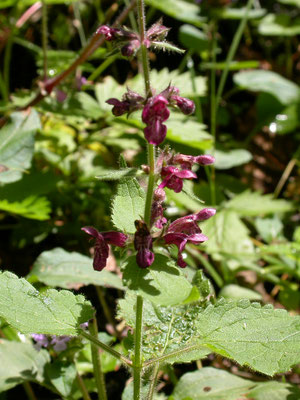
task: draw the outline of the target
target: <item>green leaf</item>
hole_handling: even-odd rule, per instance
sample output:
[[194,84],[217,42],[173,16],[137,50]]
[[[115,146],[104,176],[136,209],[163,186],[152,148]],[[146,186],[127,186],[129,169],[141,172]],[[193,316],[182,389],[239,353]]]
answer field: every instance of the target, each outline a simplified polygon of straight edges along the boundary
[[[235,8],[223,8],[219,7],[218,9],[214,9],[213,11],[215,15],[216,16],[221,19],[240,19],[244,18],[244,17],[247,7]],[[254,10],[254,9],[248,11],[247,15],[247,19],[257,19],[262,17],[266,14],[267,10],[262,8],[258,9]]]
[[0,357],[1,361],[0,366],[0,392],[3,392],[21,383],[28,381],[37,381],[42,382],[43,380],[44,368],[47,363],[50,362],[50,358],[49,354],[46,350],[36,351],[32,344],[13,341],[9,341],[4,339],[0,339]]
[[232,255],[245,254],[251,256],[254,252],[254,246],[249,236],[247,227],[245,225],[241,220],[236,212],[228,210],[221,210],[223,211],[218,211],[214,217],[202,223],[201,228],[204,234],[208,236],[209,240],[203,244],[207,252],[214,254],[214,257],[219,258],[223,255],[227,255],[232,259]]
[[0,173],[0,182],[4,183],[17,181],[21,178],[25,170],[30,167],[34,149],[34,136],[37,130],[41,127],[38,115],[35,110],[31,110],[29,115],[24,112],[16,112],[11,114],[11,119],[0,131],[0,164],[7,169]]
[[[195,318],[197,318],[199,311],[199,305],[188,306],[168,307],[156,306],[145,298],[143,313],[143,324],[144,328],[143,337],[143,354],[146,361],[155,357],[168,356],[168,363],[181,362],[189,362],[193,360],[204,358],[210,351],[206,348],[199,346],[195,346],[194,342],[191,350],[186,350],[186,348],[192,340],[193,335],[196,333],[194,325]],[[118,318],[125,320],[130,327],[135,327],[135,312],[136,294],[127,290],[125,299],[119,300],[118,307]],[[184,347],[185,351],[179,351]]]
[[156,305],[171,305],[180,304],[188,299],[194,287],[186,280],[184,273],[180,268],[176,266],[174,262],[167,257],[160,254],[155,254],[155,260],[151,267],[146,269],[140,268],[136,263],[135,255],[128,258],[122,268],[123,270],[123,280],[125,285],[130,289],[136,291]]
[[[232,61],[229,65],[229,69],[230,71],[234,71],[244,69],[254,69],[259,67],[260,66],[260,62],[255,60],[250,60],[246,61]],[[203,62],[205,63],[201,63],[200,67],[203,69],[210,69],[223,70],[227,67],[227,63],[225,62],[219,62],[215,63],[207,62]]]
[[182,400],[189,397],[193,400],[236,400],[241,399],[264,400],[268,399],[277,400],[297,400],[300,393],[300,390],[295,386],[288,384],[276,382],[267,382],[259,383],[241,378],[224,370],[206,367],[200,370],[184,374],[180,379],[172,395],[172,400]]
[[235,284],[230,284],[225,286],[224,286],[219,293],[219,297],[223,297],[226,299],[230,299],[234,300],[245,299],[260,301],[262,300],[262,295],[258,293],[253,290],[246,288],[240,286]]
[[151,48],[153,48],[153,50],[160,50],[164,51],[173,52],[181,54],[184,54],[185,52],[186,51],[180,48],[179,48],[171,43],[170,43],[166,41],[161,42],[157,41],[152,41],[151,44]]
[[113,170],[114,169],[108,170],[104,170],[102,174],[95,177],[100,180],[105,180],[110,181],[119,180],[123,178],[126,178],[134,176],[137,174],[137,169],[133,168],[123,168],[125,169]]
[[250,161],[251,161],[252,157],[251,153],[249,151],[242,149],[235,149],[226,152],[219,150],[215,150],[214,155],[216,159],[214,165],[216,169],[229,169],[246,163]]
[[274,218],[256,218],[255,221],[255,226],[259,234],[266,243],[272,242],[275,239],[280,239],[280,237],[282,237],[283,226],[284,228],[282,221],[276,216],[272,217]]
[[192,4],[186,1],[182,0],[176,0],[176,2],[169,0],[159,1],[161,0],[146,0],[146,4],[150,6],[154,7],[166,14],[180,21],[189,22],[197,26],[201,25],[203,18],[198,15],[199,11],[199,7],[195,4]]
[[300,18],[292,19],[289,15],[285,14],[276,15],[270,13],[263,18],[260,23],[258,27],[258,32],[263,35],[274,36],[278,36],[282,37],[283,36],[288,37],[295,36],[300,34]]
[[279,2],[283,4],[294,5],[298,7],[300,7],[300,0],[278,0]]
[[0,272],[0,317],[16,329],[23,333],[39,333],[57,335],[78,335],[80,325],[92,318],[94,311],[90,303],[81,295],[76,296],[72,293],[64,290],[60,291],[51,289],[41,294],[28,282],[24,278],[20,279],[15,275],[9,272]]
[[272,71],[260,70],[255,70],[251,71],[242,71],[235,74],[233,78],[235,83],[242,88],[255,92],[265,92],[270,94],[277,98],[280,103],[288,105],[290,103],[299,101],[299,88],[294,82],[290,81],[278,74]]
[[300,361],[300,317],[291,317],[285,310],[279,309],[274,309],[269,304],[263,307],[258,303],[251,303],[247,300],[241,300],[237,302],[220,302],[214,306],[208,306],[196,321],[197,332],[201,344],[207,346],[213,351],[219,354],[233,359],[241,365],[246,365],[254,369],[267,375],[273,375],[277,373],[285,372]]
[[283,212],[287,212],[292,211],[294,207],[289,201],[283,200],[273,199],[271,194],[263,195],[258,192],[252,192],[249,190],[247,190],[242,193],[236,196],[225,204],[226,209],[229,209],[236,212],[242,216],[256,216],[276,213]]
[[299,103],[297,104],[293,104],[281,110],[280,113],[276,114],[274,119],[274,109],[273,112],[273,119],[269,124],[269,129],[271,133],[283,134],[287,134],[293,132],[298,127],[299,123]]
[[48,378],[53,385],[59,392],[63,397],[68,397],[71,393],[74,382],[76,378],[77,371],[75,365],[65,361],[56,360],[52,363],[47,365],[46,369],[46,373]]
[[30,196],[21,201],[17,202],[10,202],[5,199],[0,201],[0,210],[6,211],[10,213],[20,215],[27,218],[39,220],[46,220],[50,218],[51,205],[48,199],[44,197]]
[[211,135],[206,131],[206,126],[192,119],[191,117],[187,118],[177,113],[173,113],[168,121],[167,126],[168,130],[167,135],[167,140],[177,143],[187,145],[194,148],[198,150],[205,150],[211,148],[213,139]]
[[145,201],[146,195],[144,190],[140,186],[138,182],[135,178],[124,178],[119,182],[117,189],[117,193],[113,200],[112,205],[112,221],[116,228],[120,230],[125,233],[133,234],[136,230],[135,226],[134,221],[142,219],[144,214]]
[[121,279],[116,275],[106,270],[100,272],[93,269],[92,264],[92,259],[76,252],[68,252],[61,248],[55,248],[55,249],[41,253],[35,262],[31,271],[28,277],[32,280],[35,279],[47,285],[69,289],[78,289],[82,286],[93,284],[93,285],[113,287],[119,289],[123,289]]
[[185,24],[180,27],[179,32],[179,39],[182,44],[189,49],[193,49],[197,51],[198,52],[205,51],[209,49],[209,40],[207,36],[204,32],[192,25]]

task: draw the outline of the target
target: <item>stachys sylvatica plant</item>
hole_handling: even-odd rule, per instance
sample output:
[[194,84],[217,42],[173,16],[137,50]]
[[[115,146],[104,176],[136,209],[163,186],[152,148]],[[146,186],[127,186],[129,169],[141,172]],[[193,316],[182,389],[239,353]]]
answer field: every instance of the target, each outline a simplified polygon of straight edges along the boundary
[[[179,112],[191,119],[195,109],[195,102],[180,95],[180,90],[169,81],[160,92],[151,80],[148,56],[148,49],[177,49],[166,40],[170,29],[160,21],[146,29],[144,0],[137,0],[136,7],[139,30],[134,31],[125,27],[104,25],[99,27],[96,34],[100,35],[125,57],[137,58],[144,81],[144,92],[138,93],[128,87],[122,98],[111,97],[106,99],[115,118],[139,112],[149,161],[138,169],[129,168],[121,156],[119,170],[112,170],[99,178],[119,181],[112,203],[112,231],[100,232],[92,223],[81,228],[93,245],[93,269],[84,256],[70,255],[70,260],[61,248],[45,256],[54,269],[57,260],[76,264],[78,269],[82,269],[82,279],[86,283],[85,271],[89,268],[90,283],[97,285],[107,283],[125,293],[118,303],[117,316],[127,327],[118,338],[122,344],[114,344],[110,336],[98,332],[97,311],[82,295],[75,295],[72,291],[51,289],[39,292],[32,284],[36,273],[48,275],[42,258],[32,270],[29,281],[3,271],[0,276],[0,302],[1,330],[12,328],[18,332],[19,341],[13,342],[3,340],[2,354],[3,364],[15,362],[19,382],[35,381],[65,399],[82,398],[91,399],[90,392],[96,392],[99,399],[107,399],[105,380],[105,354],[114,365],[123,364],[132,374],[132,381],[125,389],[122,399],[166,399],[164,394],[158,396],[156,392],[159,375],[175,363],[188,363],[201,360],[213,352],[268,376],[287,371],[300,360],[300,320],[284,311],[245,300],[233,301],[215,300],[212,285],[200,269],[187,268],[190,261],[185,252],[186,246],[195,249],[209,239],[201,230],[201,222],[215,217],[216,209],[207,207],[176,219],[167,217],[164,207],[167,192],[183,192],[187,180],[196,179],[199,166],[207,168],[216,161],[213,156],[206,154],[192,155],[179,153],[164,145],[167,136],[169,114]],[[225,371],[203,368],[197,371],[190,381],[180,381],[170,399],[178,400],[203,399],[272,398],[271,391],[277,389],[231,375]],[[120,249],[122,280],[106,269],[111,249]],[[285,385],[275,382],[280,390],[288,390]],[[194,383],[198,382],[192,395],[189,386]],[[29,398],[33,398],[29,386],[25,386]],[[57,282],[50,279],[47,284],[56,286]],[[84,361],[93,368],[83,369]],[[22,376],[25,364],[28,376]],[[214,394],[216,384],[221,395]],[[228,379],[232,390],[228,392]],[[112,337],[117,333],[111,328]],[[224,392],[219,388],[224,384]]]

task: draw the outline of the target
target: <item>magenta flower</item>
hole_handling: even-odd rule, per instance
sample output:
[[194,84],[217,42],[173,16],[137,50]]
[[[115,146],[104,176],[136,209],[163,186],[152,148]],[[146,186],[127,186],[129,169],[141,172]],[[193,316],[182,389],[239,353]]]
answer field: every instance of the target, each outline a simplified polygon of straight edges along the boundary
[[112,113],[116,116],[120,116],[130,111],[130,103],[127,101],[121,101],[115,98],[111,98],[106,101],[106,103],[107,103],[114,106],[112,110]]
[[205,220],[211,217],[215,214],[216,210],[211,208],[207,208],[202,210],[198,213],[189,215],[178,219],[171,223],[167,230],[166,234],[163,238],[166,244],[175,244],[178,248],[178,254],[177,263],[181,268],[185,268],[187,265],[183,259],[182,253],[187,243],[190,242],[196,245],[202,243],[208,239],[202,232],[197,223],[197,222]]
[[203,166],[212,164],[215,162],[215,158],[213,156],[207,155],[194,156],[182,154],[175,154],[172,159],[172,163],[176,164],[180,164],[183,169],[191,169],[193,165],[195,163],[199,164]]
[[143,96],[142,96],[135,92],[127,88],[127,92],[122,96],[122,101],[119,100],[115,98],[111,98],[106,101],[106,103],[107,103],[114,106],[112,110],[112,113],[116,116],[120,116],[126,113],[130,114],[131,113],[137,110],[142,108],[144,100]]
[[146,224],[140,220],[136,220],[135,225],[137,230],[134,237],[134,246],[137,251],[136,260],[137,264],[142,268],[146,268],[152,264],[155,258],[154,253],[150,250],[152,250],[152,238],[148,228]]
[[102,25],[97,29],[96,34],[102,34],[105,36],[105,40],[110,41],[114,40],[118,37],[117,36],[121,31],[120,29],[116,29],[108,26],[106,25]]
[[169,118],[170,112],[167,107],[168,101],[165,97],[161,95],[157,95],[149,99],[143,110],[142,114],[142,118],[143,122],[147,125],[144,131],[146,140],[151,144],[158,145],[164,141],[167,131],[167,127],[162,123]]
[[176,102],[176,104],[183,114],[188,115],[194,113],[195,109],[195,104],[192,100],[179,96],[175,95],[170,98]]
[[95,239],[94,253],[93,268],[98,271],[101,271],[106,265],[107,259],[109,255],[109,244],[111,244],[120,247],[124,247],[125,243],[127,239],[127,235],[122,233],[113,231],[109,232],[100,232],[93,227],[84,227],[80,229]]
[[162,167],[161,174],[162,181],[158,188],[162,188],[167,187],[173,190],[174,190],[174,192],[178,193],[182,190],[183,186],[183,179],[190,179],[197,178],[197,175],[193,172],[188,169],[185,169],[181,170],[173,166]]

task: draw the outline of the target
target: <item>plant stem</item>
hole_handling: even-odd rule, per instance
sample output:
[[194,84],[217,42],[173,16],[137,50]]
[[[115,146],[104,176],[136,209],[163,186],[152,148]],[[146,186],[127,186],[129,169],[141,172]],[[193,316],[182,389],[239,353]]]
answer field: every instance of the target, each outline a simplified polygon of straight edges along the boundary
[[82,394],[82,398],[85,400],[91,400],[91,397],[90,397],[86,387],[83,380],[81,376],[77,373],[76,377],[77,383]]
[[225,85],[228,74],[229,73],[230,65],[235,55],[245,28],[248,17],[249,11],[253,4],[253,0],[248,0],[243,18],[241,20],[238,28],[235,34],[226,59],[225,67],[222,73],[216,97],[216,115],[218,110],[218,109],[221,98]]
[[148,158],[150,170],[149,171],[149,176],[147,190],[146,200],[145,205],[145,209],[144,220],[146,224],[150,227],[151,222],[151,218],[152,202],[154,188],[155,178],[155,146],[151,144],[148,144]]
[[107,352],[117,359],[123,362],[127,365],[131,367],[132,367],[132,361],[128,359],[124,356],[115,350],[103,343],[98,340],[97,338],[82,330],[80,333],[81,335],[94,344]]
[[82,21],[80,13],[79,4],[76,2],[73,3],[74,15],[77,22],[77,28],[82,46],[85,46],[86,44],[86,38],[85,33],[83,27]]
[[102,308],[105,316],[109,324],[111,324],[114,329],[115,329],[115,323],[111,314],[104,295],[103,292],[102,288],[98,287],[100,286],[95,286],[98,297]]
[[23,385],[23,387],[29,400],[37,400],[37,397],[36,397],[31,385],[29,382],[24,382]]
[[274,198],[277,198],[281,191],[284,185],[288,179],[291,173],[297,162],[297,160],[295,159],[291,159],[287,165],[276,187],[274,191]]
[[140,49],[140,53],[145,84],[145,88],[146,96],[147,97],[151,96],[150,77],[150,70],[148,56],[147,52],[147,48],[144,42],[145,41],[146,25],[145,20],[144,1],[142,0],[137,0],[137,6],[138,20],[140,37],[141,45]]
[[141,383],[142,361],[142,333],[143,311],[143,298],[138,294],[136,304],[136,321],[134,338],[135,350],[134,360],[133,367],[134,389],[134,400],[140,400],[141,390]]
[[150,386],[149,389],[146,399],[147,400],[152,400],[155,392],[155,389],[158,375],[160,363],[156,363],[153,369]]
[[43,80],[47,80],[47,52],[48,40],[47,21],[47,5],[45,1],[45,0],[42,3],[42,39],[43,59],[43,71],[44,77],[43,75]]
[[87,79],[89,81],[94,81],[98,76],[102,74],[102,72],[112,64],[119,56],[120,55],[115,55],[113,56],[112,56],[103,61],[92,73]]
[[[91,343],[92,362],[93,362],[94,373],[98,394],[98,396],[99,400],[107,400],[107,397],[105,383],[105,379],[102,370],[100,354],[99,349],[94,343]],[[97,321],[95,317],[90,321],[89,322],[89,329],[90,333],[93,337],[98,338],[98,332]]]

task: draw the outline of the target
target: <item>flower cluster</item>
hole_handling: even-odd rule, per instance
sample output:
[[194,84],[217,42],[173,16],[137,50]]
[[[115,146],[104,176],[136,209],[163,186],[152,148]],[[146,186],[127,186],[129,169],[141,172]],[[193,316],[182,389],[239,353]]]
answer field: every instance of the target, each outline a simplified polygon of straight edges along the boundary
[[53,351],[59,352],[63,351],[67,349],[67,343],[72,339],[70,338],[72,337],[63,335],[64,336],[55,336],[57,335],[50,336],[43,334],[33,334],[31,335],[35,342],[34,346],[38,351],[42,348],[46,348],[53,347]]
[[[105,267],[109,254],[109,245],[124,247],[126,243],[132,246],[136,252],[136,262],[139,267],[144,268],[151,266],[155,258],[153,249],[156,244],[165,246],[174,245],[178,247],[177,265],[183,269],[187,265],[183,258],[183,252],[187,243],[200,244],[208,239],[199,228],[198,223],[211,217],[215,214],[215,210],[211,208],[206,208],[197,213],[181,217],[170,223],[165,217],[163,204],[166,198],[165,187],[177,193],[182,192],[184,180],[197,178],[194,166],[206,166],[215,162],[214,157],[207,155],[193,156],[179,153],[175,154],[168,150],[162,150],[158,156],[156,163],[143,167],[144,172],[152,174],[151,196],[153,191],[151,209],[147,209],[147,223],[142,220],[135,220],[136,233],[132,236],[119,232],[99,232],[95,227],[85,227],[81,229],[94,239],[94,258],[93,265],[94,269],[100,271]],[[144,130],[145,138],[150,145],[160,145],[165,139],[167,132],[166,122],[170,115],[170,108],[176,108],[186,115],[192,114],[195,110],[195,105],[193,101],[181,96],[178,88],[169,84],[164,90],[157,94],[153,87],[148,91],[145,97],[129,89],[120,100],[116,98],[110,98],[106,102],[113,106],[112,113],[116,116],[128,115],[135,111],[141,111],[141,118],[145,125]],[[147,48],[164,41],[169,30],[159,22],[147,31],[142,43],[139,34],[124,28],[113,28],[103,24],[96,33],[104,35],[107,41],[114,41],[116,45],[120,45],[122,54],[132,56],[142,45]],[[148,195],[147,200],[150,206]]]

